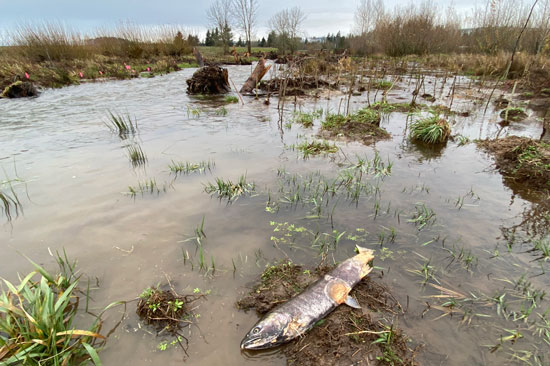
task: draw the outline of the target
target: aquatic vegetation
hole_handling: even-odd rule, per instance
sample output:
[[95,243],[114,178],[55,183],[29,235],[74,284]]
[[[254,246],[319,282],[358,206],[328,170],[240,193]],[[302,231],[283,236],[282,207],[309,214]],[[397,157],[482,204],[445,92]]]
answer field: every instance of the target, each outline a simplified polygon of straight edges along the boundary
[[182,162],[178,162],[172,161],[169,167],[170,171],[176,175],[181,174],[203,173],[207,171],[205,170],[211,171],[215,165],[215,163],[213,160],[201,161],[197,163],[193,163],[188,161]]
[[353,139],[362,141],[366,144],[390,137],[389,133],[383,129],[379,127],[381,117],[380,112],[372,108],[365,107],[352,114],[347,116],[339,114],[328,114],[322,123],[320,135],[333,138],[342,136]]
[[187,114],[188,118],[192,117],[195,118],[199,118],[202,112],[202,109],[199,107],[195,107],[187,106]]
[[215,184],[209,183],[205,186],[205,192],[212,195],[217,195],[219,199],[226,198],[230,202],[239,198],[240,196],[252,193],[255,189],[255,184],[247,182],[246,175],[241,175],[238,181],[234,183],[230,180],[224,180],[220,178],[216,178]]
[[297,111],[293,113],[293,117],[292,121],[296,123],[298,123],[307,128],[312,127],[313,125],[314,119],[319,118],[321,117],[323,113],[323,109],[319,109],[312,112],[306,113],[308,112]]
[[227,97],[226,95],[224,99],[225,103],[238,103],[239,101],[238,97],[237,96],[229,95]]
[[221,108],[217,109],[215,113],[216,113],[217,116],[226,116],[228,114],[228,110],[224,107],[222,106]]
[[372,87],[379,89],[387,90],[391,88],[393,86],[393,82],[386,80],[375,80],[373,81],[372,82]]
[[504,119],[506,121],[510,121],[515,122],[520,121],[524,119],[528,116],[524,109],[519,107],[508,107],[500,112],[500,117]]
[[436,216],[435,212],[424,204],[420,203],[415,205],[416,211],[413,215],[411,219],[407,222],[414,223],[419,231],[423,229],[427,225],[432,224],[436,221]]
[[102,325],[101,314],[118,303],[111,304],[84,329],[76,329],[74,324],[81,309],[77,287],[80,277],[75,275],[74,263],[72,264],[58,256],[58,262],[66,264],[59,275],[54,276],[32,261],[35,270],[30,273],[17,285],[5,280],[8,291],[2,289],[0,296],[0,361],[1,365],[17,365],[23,360],[26,365],[83,365],[92,362],[97,366],[102,365],[96,349],[105,343],[106,337],[99,333]]
[[110,111],[108,113],[109,117],[108,122],[105,123],[112,133],[117,134],[121,139],[125,139],[129,137],[129,136],[133,136],[139,131],[138,128],[137,120],[132,118],[129,114],[125,115],[118,113],[114,113]]
[[452,132],[449,125],[445,119],[440,117],[439,113],[432,111],[430,117],[420,119],[410,125],[410,136],[412,140],[423,142],[429,144],[438,144],[446,142]]
[[18,216],[22,210],[22,206],[20,201],[17,195],[10,182],[8,181],[5,185],[9,188],[4,191],[0,185],[0,210],[5,217],[6,217],[8,221],[12,221],[13,215]]
[[166,183],[161,187],[158,186],[154,178],[150,178],[150,179],[142,182],[140,181],[137,186],[128,186],[128,194],[134,198],[138,193],[142,195],[145,193],[154,194],[159,194],[162,192],[166,192],[168,186]]
[[136,144],[132,144],[127,147],[128,158],[129,158],[131,164],[134,168],[145,165],[147,162],[147,157],[145,153],[142,149],[140,145]]
[[321,141],[312,141],[310,142],[306,140],[297,145],[296,148],[303,153],[304,158],[321,154],[327,154],[339,152],[339,148],[334,144],[332,144],[325,140]]

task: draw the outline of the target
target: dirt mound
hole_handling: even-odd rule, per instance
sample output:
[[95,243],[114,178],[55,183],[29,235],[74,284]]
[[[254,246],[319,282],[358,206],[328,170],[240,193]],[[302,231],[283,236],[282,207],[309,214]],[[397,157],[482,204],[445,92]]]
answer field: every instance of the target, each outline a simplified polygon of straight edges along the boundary
[[503,174],[505,180],[515,183],[525,184],[527,189],[545,192],[550,191],[550,144],[523,137],[512,136],[496,140],[486,140],[478,142],[478,146],[489,152],[494,156],[496,168]]
[[218,66],[206,66],[196,71],[191,78],[186,81],[188,85],[187,93],[192,94],[221,94],[230,91],[230,87],[228,79],[228,71]]
[[[325,318],[320,320],[311,330],[302,337],[282,347],[282,351],[286,356],[289,365],[316,365],[345,366],[358,364],[373,365],[416,365],[415,352],[407,346],[407,337],[394,325],[394,318],[402,312],[401,306],[385,287],[367,276],[352,290],[351,295],[357,299],[363,309],[354,309],[343,304]],[[267,268],[261,276],[261,280],[254,287],[252,291],[238,302],[238,307],[245,310],[254,309],[262,316],[275,307],[301,292],[333,268],[324,266],[311,271],[287,261]]]
[[322,88],[337,89],[336,84],[325,81],[325,80],[310,76],[306,76],[302,78],[295,78],[283,79],[275,78],[270,80],[262,81],[259,86],[259,89],[265,91],[276,94],[281,94],[283,89],[285,95],[289,96],[300,95],[306,95],[305,90],[313,90]]
[[323,138],[330,139],[342,139],[360,141],[367,145],[371,144],[384,139],[392,137],[388,132],[379,126],[381,118],[380,112],[372,108],[368,107],[362,109],[355,113],[348,116],[337,114],[328,114],[318,135]]
[[33,83],[26,81],[18,81],[6,87],[0,96],[0,97],[5,98],[14,98],[31,97],[39,95],[37,89]]

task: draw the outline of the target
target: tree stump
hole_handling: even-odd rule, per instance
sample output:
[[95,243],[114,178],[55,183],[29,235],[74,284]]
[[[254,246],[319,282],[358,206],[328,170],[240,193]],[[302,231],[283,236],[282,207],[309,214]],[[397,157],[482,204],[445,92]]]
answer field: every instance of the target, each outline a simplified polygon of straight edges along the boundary
[[186,81],[188,85],[187,92],[189,94],[221,94],[230,91],[230,87],[228,79],[228,73],[227,69],[220,68],[219,66],[206,66],[196,71],[191,78]]
[[28,81],[18,81],[10,85],[5,88],[1,95],[2,98],[14,98],[31,97],[39,95],[37,89],[34,84]]

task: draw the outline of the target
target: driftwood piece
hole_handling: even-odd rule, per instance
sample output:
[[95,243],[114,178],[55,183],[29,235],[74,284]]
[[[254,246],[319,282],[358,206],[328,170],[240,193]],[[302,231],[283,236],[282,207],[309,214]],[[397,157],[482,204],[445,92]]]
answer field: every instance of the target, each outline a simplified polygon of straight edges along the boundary
[[264,58],[261,58],[250,76],[244,84],[240,90],[240,94],[245,94],[252,93],[254,89],[265,75],[271,67],[271,64],[266,67]]
[[230,91],[230,87],[228,77],[228,71],[218,66],[207,66],[201,68],[194,73],[191,79],[186,80],[188,86],[187,93],[192,94],[221,94]]
[[199,66],[200,67],[204,67],[204,60],[202,56],[202,55],[198,49],[194,47],[193,50],[193,54]]

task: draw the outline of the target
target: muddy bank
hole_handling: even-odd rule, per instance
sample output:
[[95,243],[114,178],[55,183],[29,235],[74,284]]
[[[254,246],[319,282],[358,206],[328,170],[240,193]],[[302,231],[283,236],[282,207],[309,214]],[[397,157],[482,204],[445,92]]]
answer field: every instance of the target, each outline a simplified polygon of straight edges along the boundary
[[550,192],[550,144],[522,137],[511,136],[502,139],[494,140],[486,140],[478,142],[478,146],[493,155],[495,159],[495,167],[503,174],[504,179],[516,184],[528,184],[529,189],[544,192]]
[[[408,347],[409,340],[398,327],[397,318],[403,311],[400,305],[385,286],[375,280],[372,275],[362,280],[351,292],[351,296],[356,298],[362,309],[354,309],[345,305],[340,306],[325,318],[319,321],[306,335],[282,347],[282,352],[287,358],[287,365],[343,365],[359,364],[384,365],[417,365],[415,358],[415,350]],[[255,310],[261,317],[278,305],[287,301],[301,292],[331,270],[332,266],[321,266],[314,269],[308,269],[290,262],[283,262],[275,265],[268,266],[250,292],[238,301],[237,306],[243,310]]]
[[293,78],[283,79],[275,78],[270,80],[262,81],[259,85],[259,89],[263,91],[275,94],[283,94],[289,96],[295,96],[306,95],[308,92],[323,88],[334,90],[338,89],[335,83],[328,82],[324,80],[310,76],[305,76],[300,78]]

